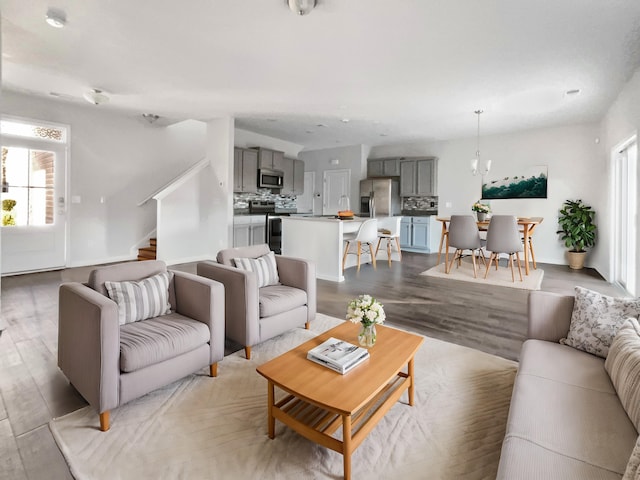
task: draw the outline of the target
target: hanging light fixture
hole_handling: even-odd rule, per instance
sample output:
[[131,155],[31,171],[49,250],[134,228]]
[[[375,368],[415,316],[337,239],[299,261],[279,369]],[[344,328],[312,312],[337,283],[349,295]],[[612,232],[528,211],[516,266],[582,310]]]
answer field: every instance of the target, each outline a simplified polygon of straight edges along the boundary
[[312,11],[317,4],[317,0],[286,0],[289,7],[292,11],[301,16],[306,15]]
[[95,88],[88,91],[83,94],[83,98],[90,103],[97,105],[103,104],[109,102],[110,98],[101,90]]
[[486,160],[485,166],[483,170],[479,170],[480,164],[480,116],[484,111],[479,109],[474,112],[477,116],[477,147],[476,154],[475,158],[471,160],[471,172],[475,177],[479,172],[481,175],[485,175],[490,172],[491,164],[491,160]]
[[145,113],[141,115],[149,124],[153,124],[154,123],[160,118],[159,115],[151,113]]

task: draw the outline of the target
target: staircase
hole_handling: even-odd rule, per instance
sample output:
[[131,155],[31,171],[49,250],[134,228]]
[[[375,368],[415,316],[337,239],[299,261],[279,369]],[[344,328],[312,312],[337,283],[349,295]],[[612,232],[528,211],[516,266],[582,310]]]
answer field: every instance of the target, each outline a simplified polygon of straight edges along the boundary
[[138,261],[151,260],[156,260],[156,250],[157,242],[156,238],[150,238],[150,246],[148,247],[139,248],[138,255],[137,257]]

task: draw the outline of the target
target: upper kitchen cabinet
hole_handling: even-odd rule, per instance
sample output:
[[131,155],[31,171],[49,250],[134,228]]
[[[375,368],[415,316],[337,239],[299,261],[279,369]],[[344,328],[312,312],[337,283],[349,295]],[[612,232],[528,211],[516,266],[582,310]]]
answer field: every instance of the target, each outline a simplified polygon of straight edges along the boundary
[[301,195],[304,191],[304,162],[300,160],[288,158],[283,158],[283,168],[281,169],[284,173],[283,184],[283,188],[281,189],[280,194],[286,194]]
[[399,161],[400,185],[400,195],[404,197],[409,196],[433,196],[437,195],[437,159],[433,158],[426,158],[424,159],[407,159]]
[[304,162],[301,160],[294,159],[294,184],[293,193],[297,195],[302,195],[304,192],[304,174],[305,170],[304,166]]
[[284,152],[263,148],[257,148],[258,156],[258,164],[260,169],[268,169],[284,171],[285,164],[284,159]]
[[234,148],[234,192],[258,192],[258,151],[250,149]]
[[400,175],[399,162],[398,158],[390,158],[388,159],[374,159],[368,160],[367,167],[367,177],[381,177],[398,176]]

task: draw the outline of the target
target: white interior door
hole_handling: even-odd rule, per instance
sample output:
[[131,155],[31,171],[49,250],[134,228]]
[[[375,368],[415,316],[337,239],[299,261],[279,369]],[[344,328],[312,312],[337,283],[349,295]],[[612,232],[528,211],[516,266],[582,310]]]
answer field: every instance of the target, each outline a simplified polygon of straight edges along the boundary
[[296,197],[297,211],[300,213],[314,213],[315,180],[315,172],[304,172],[304,194]]
[[636,242],[637,234],[636,230],[637,204],[638,200],[637,191],[637,143],[633,142],[619,152],[615,159],[615,186],[614,193],[615,197],[614,230],[614,279],[632,295],[636,295],[636,282],[638,250]]
[[323,215],[337,215],[337,213],[340,208],[340,198],[345,195],[350,198],[350,170],[343,169],[345,170],[328,170],[324,172],[323,185]]
[[61,268],[66,266],[66,147],[34,140],[4,138],[2,142],[2,242],[1,246],[2,262],[2,274]]

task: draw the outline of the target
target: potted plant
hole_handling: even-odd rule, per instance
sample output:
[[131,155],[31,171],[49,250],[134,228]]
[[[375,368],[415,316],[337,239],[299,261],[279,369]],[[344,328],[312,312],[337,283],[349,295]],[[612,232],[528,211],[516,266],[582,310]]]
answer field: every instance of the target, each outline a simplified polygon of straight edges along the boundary
[[489,205],[481,203],[479,199],[478,201],[473,204],[472,207],[472,211],[476,212],[477,217],[478,221],[483,221],[486,219],[486,215],[490,212],[490,208]]
[[595,242],[596,225],[594,223],[595,212],[591,206],[586,205],[580,200],[566,200],[560,212],[558,219],[560,229],[556,232],[561,235],[561,239],[570,250],[568,251],[569,265],[571,269],[579,269],[583,268],[586,254],[586,248],[594,246]]

